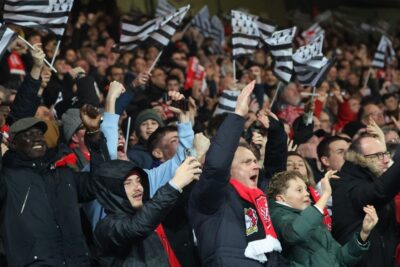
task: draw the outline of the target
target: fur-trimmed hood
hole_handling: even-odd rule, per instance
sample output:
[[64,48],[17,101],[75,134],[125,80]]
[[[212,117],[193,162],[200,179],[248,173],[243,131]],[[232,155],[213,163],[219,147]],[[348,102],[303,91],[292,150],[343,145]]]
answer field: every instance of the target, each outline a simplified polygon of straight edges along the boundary
[[350,162],[356,165],[358,165],[364,168],[366,168],[371,172],[372,172],[375,177],[378,177],[383,173],[378,169],[368,160],[363,156],[360,154],[354,151],[348,151],[345,156],[345,160]]

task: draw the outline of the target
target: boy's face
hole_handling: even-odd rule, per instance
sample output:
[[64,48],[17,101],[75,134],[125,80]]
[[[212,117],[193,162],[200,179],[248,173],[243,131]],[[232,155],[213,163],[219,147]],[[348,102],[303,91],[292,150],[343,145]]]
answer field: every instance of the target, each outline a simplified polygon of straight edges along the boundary
[[295,178],[297,179],[292,179],[288,181],[288,187],[285,192],[281,193],[276,196],[276,200],[287,204],[293,208],[295,209],[302,210],[306,209],[310,204],[311,202],[309,194],[307,190],[307,187],[305,183],[301,178],[297,177]]

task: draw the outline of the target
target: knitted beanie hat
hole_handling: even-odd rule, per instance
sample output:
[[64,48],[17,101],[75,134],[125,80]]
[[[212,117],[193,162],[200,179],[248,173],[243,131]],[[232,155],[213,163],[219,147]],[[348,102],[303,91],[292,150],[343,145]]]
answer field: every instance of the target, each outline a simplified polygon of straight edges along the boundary
[[138,134],[140,131],[140,127],[141,123],[149,119],[151,119],[156,120],[160,127],[163,127],[164,125],[164,124],[161,118],[155,110],[151,109],[146,109],[141,112],[140,112],[136,118],[135,123],[135,132]]

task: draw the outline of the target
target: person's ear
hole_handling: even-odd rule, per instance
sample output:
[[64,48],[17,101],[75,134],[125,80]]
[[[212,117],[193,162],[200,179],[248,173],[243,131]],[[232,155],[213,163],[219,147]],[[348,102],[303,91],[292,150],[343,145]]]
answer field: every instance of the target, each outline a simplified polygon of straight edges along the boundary
[[75,143],[79,143],[79,141],[78,137],[76,133],[74,133],[71,137],[71,141]]
[[328,158],[326,156],[322,156],[320,160],[324,168],[329,167],[330,165]]
[[154,150],[153,148],[152,155],[153,157],[157,159],[162,159],[163,157],[163,152],[160,150],[162,149],[156,148]]
[[281,202],[285,203],[286,202],[284,196],[281,194],[279,194],[275,196],[275,200]]

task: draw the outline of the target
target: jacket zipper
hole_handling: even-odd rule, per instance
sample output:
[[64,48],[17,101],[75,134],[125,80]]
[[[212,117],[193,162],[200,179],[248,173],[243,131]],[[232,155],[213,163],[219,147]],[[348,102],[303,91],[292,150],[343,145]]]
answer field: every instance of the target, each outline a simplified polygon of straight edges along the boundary
[[20,215],[23,213],[27,200],[29,195],[31,186],[29,186],[24,200],[21,210]]

